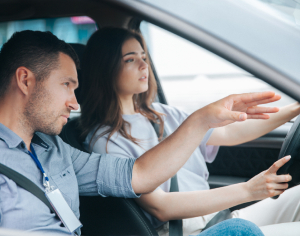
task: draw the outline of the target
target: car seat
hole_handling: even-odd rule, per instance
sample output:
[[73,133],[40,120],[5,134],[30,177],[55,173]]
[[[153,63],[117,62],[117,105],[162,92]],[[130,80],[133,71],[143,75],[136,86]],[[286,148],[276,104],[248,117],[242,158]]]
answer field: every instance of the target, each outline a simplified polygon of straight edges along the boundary
[[[80,220],[83,224],[82,233],[84,235],[158,235],[154,228],[134,200],[130,199],[110,197],[92,196],[80,196]],[[60,135],[60,136],[65,142],[78,149],[86,152],[81,143],[79,137],[80,132],[78,128],[79,117],[70,120],[64,127]],[[81,44],[70,44],[79,56],[79,61],[82,58],[85,46]],[[80,98],[80,92],[77,88],[75,92],[79,104],[82,100]],[[78,76],[79,84],[82,84],[81,72],[78,68]]]

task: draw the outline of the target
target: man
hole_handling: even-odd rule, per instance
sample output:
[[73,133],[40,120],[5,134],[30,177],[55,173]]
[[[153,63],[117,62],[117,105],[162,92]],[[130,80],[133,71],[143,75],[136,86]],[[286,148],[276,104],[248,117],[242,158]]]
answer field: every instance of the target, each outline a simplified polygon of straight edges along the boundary
[[[97,195],[135,198],[140,194],[150,192],[177,172],[198,145],[209,128],[218,127],[237,121],[242,121],[248,118],[265,118],[264,112],[276,112],[278,108],[254,107],[259,104],[277,101],[280,97],[271,92],[230,96],[195,112],[179,127],[177,131],[154,148],[150,150],[137,160],[123,159],[104,154],[100,155],[83,153],[67,145],[57,136],[67,121],[71,110],[77,110],[78,106],[74,93],[78,85],[76,68],[78,64],[78,59],[75,53],[69,45],[58,39],[50,33],[23,31],[14,34],[10,40],[3,45],[0,56],[0,162],[27,177],[43,190],[45,181],[49,178],[50,185],[60,190],[68,204],[77,217],[79,217],[79,194],[86,195]],[[44,203],[5,176],[0,174],[0,226],[6,228],[41,231],[68,233],[67,229],[61,226],[60,222]],[[41,165],[40,169],[31,157],[35,153]],[[42,174],[43,169],[48,178]]]

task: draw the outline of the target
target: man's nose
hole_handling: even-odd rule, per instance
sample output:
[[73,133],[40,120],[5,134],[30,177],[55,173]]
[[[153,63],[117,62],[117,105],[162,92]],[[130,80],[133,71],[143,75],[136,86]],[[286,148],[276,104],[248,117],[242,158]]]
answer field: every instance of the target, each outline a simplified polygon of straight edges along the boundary
[[77,110],[79,109],[79,105],[76,98],[75,94],[74,93],[70,99],[69,99],[67,103],[67,107],[71,110]]

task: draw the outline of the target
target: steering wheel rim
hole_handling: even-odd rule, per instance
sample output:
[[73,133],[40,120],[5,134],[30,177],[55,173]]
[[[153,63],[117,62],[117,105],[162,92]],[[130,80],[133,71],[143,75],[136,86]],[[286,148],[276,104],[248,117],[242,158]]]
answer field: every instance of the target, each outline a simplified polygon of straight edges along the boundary
[[299,175],[300,169],[300,116],[298,116],[298,117],[289,131],[282,145],[278,158],[279,159],[288,155],[291,155],[291,159],[277,171],[278,176],[279,175],[285,174],[289,174],[292,176],[292,180],[288,183],[290,188],[300,184],[300,173]]

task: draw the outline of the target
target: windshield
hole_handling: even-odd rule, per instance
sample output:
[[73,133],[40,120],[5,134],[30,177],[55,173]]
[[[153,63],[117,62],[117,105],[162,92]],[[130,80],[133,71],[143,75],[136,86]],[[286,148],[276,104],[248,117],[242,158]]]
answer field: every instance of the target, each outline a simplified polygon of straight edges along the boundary
[[[273,15],[274,13],[277,17],[287,21],[291,24],[295,26],[296,28],[300,29],[300,0],[259,0],[268,7],[272,8],[273,11],[274,9]],[[256,7],[262,7],[255,1],[251,1],[250,4],[252,3],[253,4],[258,6]],[[265,8],[266,12],[267,11],[269,9]]]
[[300,47],[299,0],[211,0],[207,1],[191,0],[163,0],[140,0],[146,3],[162,10],[195,26],[201,30],[228,44],[288,78],[300,84]]

